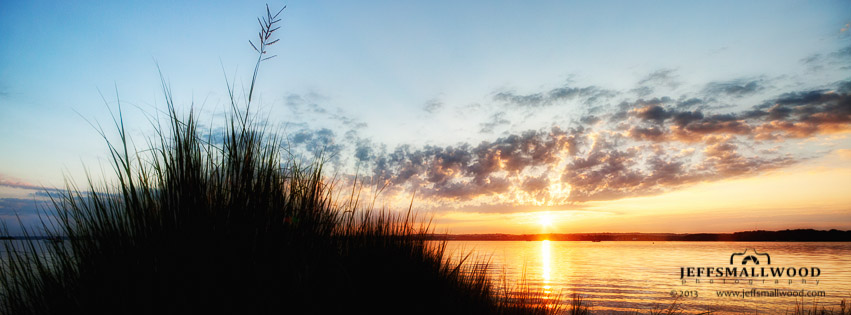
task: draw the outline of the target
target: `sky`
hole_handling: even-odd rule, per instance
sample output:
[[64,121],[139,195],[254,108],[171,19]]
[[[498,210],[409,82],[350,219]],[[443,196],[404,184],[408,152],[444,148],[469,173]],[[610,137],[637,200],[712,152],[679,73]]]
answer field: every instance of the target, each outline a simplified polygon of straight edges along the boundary
[[[273,8],[285,6],[277,43],[268,49],[276,57],[262,63],[256,88],[257,112],[285,135],[287,144],[305,160],[325,151],[330,176],[361,180],[363,194],[375,196],[379,207],[405,210],[412,200],[417,211],[432,218],[441,232],[460,233],[712,232],[790,228],[851,229],[851,30],[851,1],[723,1],[701,2],[669,1],[520,2],[436,1],[418,3],[294,1],[268,4]],[[112,138],[110,113],[120,102],[131,136],[139,144],[154,133],[149,122],[165,109],[160,72],[181,110],[196,109],[211,130],[217,129],[227,108],[227,82],[245,92],[257,57],[249,42],[259,29],[255,19],[265,12],[264,2],[80,1],[0,2],[0,218],[9,225],[37,222],[37,211],[44,208],[44,191],[63,187],[66,178],[81,183],[88,177],[110,181],[107,149],[95,126],[101,124]]]

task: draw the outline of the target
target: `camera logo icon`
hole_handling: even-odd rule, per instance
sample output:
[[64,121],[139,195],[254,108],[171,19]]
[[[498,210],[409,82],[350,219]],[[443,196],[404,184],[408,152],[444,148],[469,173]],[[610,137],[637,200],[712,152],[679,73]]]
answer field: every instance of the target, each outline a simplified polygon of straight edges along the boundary
[[[747,249],[743,252],[739,253],[733,253],[730,257],[730,265],[734,264],[734,260],[738,257],[742,259],[741,261],[741,265],[747,265],[749,262],[756,265],[760,265],[760,259],[770,265],[771,263],[770,257],[768,253],[760,253],[753,249]],[[752,254],[748,252],[752,250]]]

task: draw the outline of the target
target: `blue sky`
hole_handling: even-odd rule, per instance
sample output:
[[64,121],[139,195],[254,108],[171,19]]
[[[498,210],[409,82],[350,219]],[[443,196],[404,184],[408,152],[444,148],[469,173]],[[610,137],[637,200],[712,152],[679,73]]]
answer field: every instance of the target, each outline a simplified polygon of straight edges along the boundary
[[[263,64],[258,88],[262,113],[278,124],[308,152],[316,145],[335,144],[339,149],[334,171],[349,173],[359,161],[375,181],[392,180],[400,197],[418,192],[429,209],[464,215],[491,211],[519,214],[543,210],[576,213],[590,202],[613,201],[639,196],[656,196],[705,183],[750,177],[809,164],[848,168],[848,159],[820,161],[850,147],[844,120],[802,130],[743,114],[796,93],[840,91],[849,78],[851,3],[844,1],[809,2],[797,1],[656,2],[618,1],[572,2],[365,2],[304,2],[270,3],[273,8],[286,4],[279,43],[270,48],[278,57]],[[98,174],[107,151],[89,122],[110,122],[101,94],[114,107],[117,89],[135,137],[142,138],[151,132],[144,116],[164,107],[157,64],[185,109],[192,103],[212,120],[226,105],[225,77],[247,85],[255,56],[247,41],[254,38],[264,2],[210,2],[203,4],[163,1],[131,2],[27,2],[0,4],[0,181],[0,198],[27,198],[33,191],[21,187],[60,186],[65,175],[80,180],[85,177],[84,165]],[[565,153],[541,163],[522,164],[516,172],[503,168],[480,179],[473,169],[479,158],[458,164],[454,178],[436,183],[434,166],[440,154],[433,150],[496,145],[534,131],[533,140],[574,136],[585,139],[577,155]],[[674,158],[686,169],[676,181],[657,181],[606,192],[630,174],[609,173],[610,182],[581,185],[576,161],[591,160],[596,152],[631,152],[636,173],[648,178],[660,171],[652,169],[652,146],[669,153],[690,151]],[[743,129],[721,129],[697,138],[673,135],[689,126],[673,123],[678,114],[699,112],[705,123],[718,123],[724,113],[747,126]],[[740,171],[706,170],[714,155],[741,157]],[[435,163],[416,168],[417,176],[401,180],[402,161],[418,154]],[[849,211],[832,209],[821,218],[849,218]],[[638,132],[662,132],[670,137],[642,138]],[[624,147],[607,151],[599,146],[605,141]],[[798,104],[794,108],[811,105],[826,111],[829,104]],[[532,184],[545,180],[546,192]],[[569,133],[580,126],[586,133]],[[555,184],[564,189],[557,198]],[[683,105],[693,98],[701,103]],[[565,132],[552,134],[553,126]]]

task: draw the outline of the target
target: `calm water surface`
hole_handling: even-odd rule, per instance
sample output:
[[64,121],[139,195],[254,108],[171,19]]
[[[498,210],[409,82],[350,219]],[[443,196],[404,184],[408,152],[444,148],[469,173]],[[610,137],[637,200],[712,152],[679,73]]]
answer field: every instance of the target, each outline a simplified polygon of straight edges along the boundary
[[[562,300],[561,305],[569,305],[572,294],[576,293],[590,303],[595,313],[646,313],[656,308],[668,308],[675,300],[681,312],[693,314],[711,311],[715,314],[746,313],[773,314],[792,313],[800,297],[718,297],[718,291],[767,290],[824,291],[825,297],[804,297],[803,302],[810,309],[814,300],[821,307],[838,310],[841,299],[851,302],[851,243],[779,242],[583,242],[557,241],[449,241],[446,249],[455,259],[470,252],[477,261],[489,259],[492,274],[500,281],[505,278],[511,287],[524,278],[534,290],[542,290],[549,298]],[[701,278],[699,284],[692,279],[680,280],[680,267],[742,267],[740,257],[730,266],[730,255],[747,249],[770,254],[770,264],[760,256],[760,264],[746,267],[817,267],[822,271],[818,277],[794,278],[783,277],[778,284],[772,278],[754,278],[754,283],[748,283],[747,278]],[[3,241],[4,245],[12,244],[14,249],[28,251],[25,241]],[[671,291],[687,293],[692,296],[676,298],[671,297]],[[0,245],[0,259],[5,259],[7,247]]]
[[[712,311],[716,314],[739,313],[791,313],[801,297],[719,297],[717,291],[767,290],[824,291],[825,297],[803,297],[804,304],[811,308],[814,301],[821,307],[838,309],[841,299],[851,300],[851,243],[783,242],[583,242],[561,241],[449,241],[446,249],[454,258],[472,252],[474,257],[489,259],[493,274],[498,277],[505,277],[509,283],[515,283],[525,276],[526,281],[536,289],[544,290],[552,298],[561,298],[563,305],[568,305],[572,294],[577,293],[592,304],[592,311],[606,313],[631,313],[637,310],[645,313],[656,308],[668,308],[675,300],[683,313],[699,313]],[[680,280],[680,267],[757,267],[790,267],[817,267],[822,271],[818,277],[794,278],[746,278],[702,277],[699,284],[693,279]],[[759,265],[741,265],[742,255],[731,266],[730,255],[747,249],[770,254],[770,265],[763,255]],[[671,296],[672,291],[681,292],[691,296],[676,298]]]

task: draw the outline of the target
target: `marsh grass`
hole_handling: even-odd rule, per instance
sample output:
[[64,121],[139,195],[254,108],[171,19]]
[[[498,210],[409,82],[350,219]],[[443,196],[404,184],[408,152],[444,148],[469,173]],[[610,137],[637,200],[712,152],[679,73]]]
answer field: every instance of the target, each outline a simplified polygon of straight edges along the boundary
[[[66,242],[30,242],[31,250],[12,252],[3,262],[1,278],[3,314],[212,312],[217,313],[261,313],[300,310],[323,313],[366,311],[370,312],[477,313],[548,313],[551,308],[537,307],[534,297],[503,299],[483,264],[447,263],[444,242],[429,241],[431,226],[408,211],[395,212],[360,208],[359,203],[333,198],[334,187],[323,175],[321,163],[300,164],[281,153],[276,136],[265,133],[246,113],[230,116],[223,141],[218,145],[199,135],[196,117],[191,113],[180,119],[167,92],[168,129],[158,129],[159,137],[149,142],[151,148],[140,152],[131,148],[119,113],[116,124],[121,142],[109,145],[117,185],[97,185],[90,180],[82,189],[69,182],[66,191],[50,195],[57,213],[57,225],[44,224],[49,238],[66,238]],[[26,254],[45,251],[45,256]]]
[[591,306],[589,302],[581,297],[578,293],[574,293],[572,296],[570,307],[568,310],[568,314],[573,315],[586,315],[590,314]]
[[109,133],[98,127],[110,153],[115,183],[97,183],[90,179],[82,186],[68,179],[65,190],[49,193],[56,216],[43,222],[44,233],[54,242],[31,241],[23,251],[5,242],[8,257],[0,261],[0,313],[5,314],[60,314],[241,313],[410,313],[547,314],[558,309],[532,293],[510,298],[491,279],[486,263],[448,262],[445,242],[430,241],[431,225],[410,211],[392,211],[364,206],[354,188],[348,197],[337,198],[335,183],[324,174],[321,161],[300,164],[281,147],[281,139],[249,111],[260,62],[267,60],[266,48],[278,41],[271,36],[280,20],[269,8],[261,21],[258,45],[251,43],[259,55],[245,103],[241,107],[229,82],[231,109],[221,141],[200,134],[197,117],[191,109],[186,115],[178,113],[167,84],[162,79],[168,114],[163,121],[153,120],[157,136],[148,140],[145,149],[138,151],[126,132],[120,101],[113,122],[119,141],[107,141]]
[[683,313],[679,304],[681,298],[678,296],[666,307],[656,304],[647,314],[654,315],[678,315]]
[[251,121],[232,116],[222,143],[218,146],[200,137],[193,113],[180,120],[169,97],[169,130],[159,130],[158,146],[140,153],[130,149],[120,118],[117,122],[121,144],[108,144],[118,182],[116,186],[96,185],[90,180],[82,190],[69,182],[67,191],[51,196],[57,213],[58,225],[44,224],[49,237],[68,239],[64,242],[29,242],[29,250],[11,252],[1,267],[2,311],[7,314],[204,312],[223,313],[259,313],[301,310],[324,313],[364,311],[443,313],[548,313],[551,308],[537,306],[534,296],[504,300],[488,274],[486,264],[447,263],[444,242],[429,241],[431,227],[408,211],[397,212],[360,209],[357,202],[341,202],[332,197],[334,187],[323,177],[321,163],[301,165],[281,155],[276,137],[257,130]]
[[811,303],[806,303],[802,297],[801,300],[797,300],[794,308],[791,312],[787,312],[788,314],[801,315],[851,315],[851,308],[847,303],[847,299],[842,299],[837,307],[825,308],[824,304],[820,304],[817,299],[813,299]]

